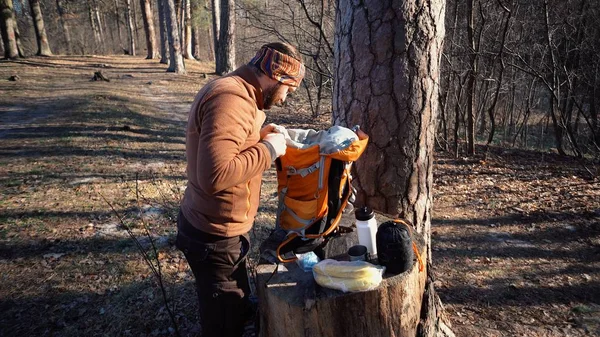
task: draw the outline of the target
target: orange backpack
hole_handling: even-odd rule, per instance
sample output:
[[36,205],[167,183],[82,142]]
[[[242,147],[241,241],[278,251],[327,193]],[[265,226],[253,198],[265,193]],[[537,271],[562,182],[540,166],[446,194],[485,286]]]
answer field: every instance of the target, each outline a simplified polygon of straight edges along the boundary
[[337,228],[343,211],[348,203],[353,191],[350,174],[352,163],[358,159],[367,146],[368,136],[361,132],[362,137],[358,137],[358,125],[353,130],[338,125],[322,131],[294,129],[278,129],[286,136],[287,146],[286,154],[276,160],[279,200],[277,214],[276,226],[287,233],[287,238],[277,247],[276,256],[282,262],[289,262],[296,259],[295,253],[304,253],[314,250]]

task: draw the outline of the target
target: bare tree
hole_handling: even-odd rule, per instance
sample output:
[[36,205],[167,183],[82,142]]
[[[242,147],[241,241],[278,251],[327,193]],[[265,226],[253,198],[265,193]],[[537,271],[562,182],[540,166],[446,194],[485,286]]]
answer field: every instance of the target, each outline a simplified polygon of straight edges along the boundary
[[477,47],[475,42],[474,29],[474,15],[473,11],[474,7],[473,0],[467,0],[467,32],[470,50],[469,55],[470,65],[469,74],[466,91],[467,105],[466,103],[467,111],[467,153],[471,155],[475,154],[475,135],[474,122],[475,118],[473,109],[475,104],[475,89],[477,73]]
[[95,14],[94,5],[92,2],[94,0],[87,0],[88,15],[90,26],[91,27],[94,38],[95,45],[96,49],[101,49],[102,43],[103,43],[101,34],[100,29],[99,22],[98,22]]
[[217,64],[217,56],[218,52],[217,49],[219,45],[220,31],[221,10],[220,9],[222,0],[211,0],[212,18],[213,18],[212,23],[213,30],[212,28],[214,47],[214,52],[215,64]]
[[189,59],[193,59],[192,46],[192,34],[191,13],[191,9],[190,0],[183,0],[182,5],[182,18],[183,24],[181,28],[182,36],[182,54],[184,58]]
[[146,40],[147,52],[147,59],[152,59],[156,57],[157,53],[155,34],[154,15],[151,6],[150,0],[140,0],[140,4],[144,26]]
[[136,55],[135,35],[133,18],[132,17],[132,7],[131,0],[126,0],[126,10],[125,14],[127,27],[128,39],[129,44],[128,45],[128,49],[129,47],[128,53],[131,55]]
[[235,0],[220,0],[220,16],[219,39],[218,43],[215,47],[216,53],[216,73],[220,75],[226,74],[234,70],[236,66],[235,59]]
[[39,0],[30,0],[31,11],[35,30],[37,43],[38,47],[37,56],[51,56],[52,54],[51,50],[49,45],[43,18]]
[[181,54],[181,46],[179,33],[177,27],[177,18],[175,4],[173,0],[161,0],[162,4],[164,7],[165,18],[167,29],[167,35],[169,43],[170,58],[169,59],[169,66],[166,72],[174,72],[180,74],[185,74],[185,68],[183,58]]
[[118,37],[119,41],[118,46],[119,44],[119,52],[121,53],[123,49],[123,42],[121,24],[121,18],[119,8],[119,2],[118,0],[114,0],[114,7],[115,5],[114,11],[114,15],[118,32]]
[[103,51],[106,52],[106,42],[105,31],[103,30],[101,18],[98,4],[98,0],[93,0],[93,12],[99,37],[100,39],[101,46]]
[[168,64],[168,41],[166,23],[166,15],[165,10],[163,4],[163,0],[158,0],[158,11],[159,21],[160,45],[160,64]]
[[12,7],[12,0],[0,0],[0,27],[2,35],[2,39],[4,44],[4,57],[7,58],[14,59],[19,57],[19,52],[16,40],[15,31],[15,26],[16,24]]
[[[309,69],[302,83],[306,93],[311,111],[314,117],[330,112],[333,73],[332,69],[333,61],[334,9],[334,2],[330,0],[299,0],[293,1],[277,0],[266,2],[241,3],[240,8],[240,24],[245,28],[239,29],[236,38],[246,50],[253,50],[258,45],[269,42],[273,38],[295,45],[304,57],[306,67]],[[245,60],[253,55],[244,55]]]

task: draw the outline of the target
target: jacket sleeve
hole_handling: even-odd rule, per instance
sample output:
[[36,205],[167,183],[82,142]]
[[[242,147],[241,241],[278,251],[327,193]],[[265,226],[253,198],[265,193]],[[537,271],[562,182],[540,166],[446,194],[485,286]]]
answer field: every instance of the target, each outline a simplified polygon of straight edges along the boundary
[[271,166],[271,156],[267,145],[261,142],[254,144],[243,150],[244,145],[255,127],[255,110],[254,103],[249,101],[245,98],[232,93],[223,93],[210,98],[205,102],[197,113],[202,114],[197,160],[197,174],[200,186],[206,193],[214,194],[224,190],[248,181],[253,177],[262,173]]

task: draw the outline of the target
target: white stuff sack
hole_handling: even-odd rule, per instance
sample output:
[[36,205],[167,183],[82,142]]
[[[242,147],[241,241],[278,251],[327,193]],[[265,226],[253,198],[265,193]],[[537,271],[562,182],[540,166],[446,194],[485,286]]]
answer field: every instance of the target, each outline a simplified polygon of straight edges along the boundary
[[368,262],[362,261],[338,261],[330,259],[326,259],[313,266],[313,275],[317,284],[323,287],[333,289],[340,290],[344,292],[356,292],[372,290],[378,287],[382,280],[386,268],[382,266],[377,266]]

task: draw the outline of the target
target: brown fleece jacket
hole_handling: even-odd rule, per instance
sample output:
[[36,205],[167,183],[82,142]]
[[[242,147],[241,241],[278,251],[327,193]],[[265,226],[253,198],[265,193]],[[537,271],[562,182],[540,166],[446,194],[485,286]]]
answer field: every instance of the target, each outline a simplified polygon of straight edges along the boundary
[[225,237],[231,237],[247,233],[251,227],[258,209],[262,172],[269,168],[272,162],[270,150],[267,144],[260,142],[260,129],[266,117],[262,110],[263,98],[257,77],[248,66],[242,66],[232,73],[208,83],[198,92],[189,114],[186,138],[186,149],[188,182],[181,208],[183,214],[190,223],[203,232]]

